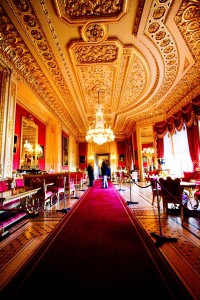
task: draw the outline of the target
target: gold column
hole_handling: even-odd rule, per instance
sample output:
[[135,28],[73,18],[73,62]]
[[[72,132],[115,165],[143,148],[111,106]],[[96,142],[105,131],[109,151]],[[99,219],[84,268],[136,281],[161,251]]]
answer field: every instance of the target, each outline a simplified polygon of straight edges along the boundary
[[61,155],[62,153],[61,149],[62,145],[62,132],[59,123],[48,123],[46,127],[46,140],[45,159],[45,168],[47,171],[50,170],[57,172],[61,171],[62,159]]
[[137,127],[136,128],[136,136],[137,142],[138,158],[139,174],[139,179],[140,181],[144,181],[143,165],[142,156],[142,150],[141,135],[141,129]]

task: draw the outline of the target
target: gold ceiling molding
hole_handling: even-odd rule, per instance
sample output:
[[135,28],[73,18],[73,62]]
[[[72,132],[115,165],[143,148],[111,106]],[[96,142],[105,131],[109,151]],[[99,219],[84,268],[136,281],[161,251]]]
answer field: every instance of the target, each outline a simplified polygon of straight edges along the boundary
[[[111,102],[112,96],[113,91],[112,90],[113,85],[116,75],[116,70],[117,62],[122,55],[123,51],[123,45],[116,39],[109,39],[109,40],[102,42],[101,45],[97,44],[92,44],[81,41],[72,41],[72,42],[69,48],[69,51],[71,59],[75,68],[75,72],[78,76],[77,80],[80,82],[82,93],[84,97],[85,110],[90,112],[88,116],[88,120],[90,120],[92,114],[94,118],[94,113],[95,109],[94,104],[99,99],[96,99],[97,95],[97,91],[101,91],[100,96],[101,103],[104,105],[104,109],[105,113],[110,113]],[[105,115],[106,122],[107,120]]]
[[[199,91],[196,88],[190,93],[192,85],[196,86],[199,82],[194,82],[194,78],[198,78],[199,69],[200,71],[199,47],[197,47],[199,41],[197,32],[199,32],[200,24],[198,9],[200,2],[198,1],[183,1],[175,17],[175,21],[188,46],[197,58],[196,63],[191,69],[183,78],[178,85],[168,97],[167,95],[166,101],[163,101],[163,97],[165,94],[168,87],[168,83],[172,84],[174,80],[178,65],[178,56],[175,43],[171,34],[167,30],[165,35],[166,26],[165,28],[165,16],[170,8],[172,1],[166,0],[159,4],[155,2],[152,11],[152,13],[147,24],[150,24],[145,31],[148,37],[156,44],[166,63],[166,71],[164,80],[158,92],[149,102],[150,106],[153,102],[157,103],[158,99],[162,99],[162,105],[156,107],[157,114],[155,114],[155,110],[144,112],[142,117],[145,119],[145,117],[152,123],[151,116],[152,114],[154,122],[161,121],[165,114],[164,111],[167,110],[169,114],[173,113],[180,109],[184,104],[188,103],[188,94],[191,101],[193,97],[198,95]],[[138,115],[136,110],[134,117],[130,117],[131,122],[140,122],[140,115]],[[189,66],[189,61],[185,58],[186,63],[184,67]],[[178,102],[175,100],[178,98]],[[183,101],[180,101],[181,97]]]
[[121,46],[118,40],[114,39],[113,40],[109,40],[101,43],[100,45],[96,44],[85,43],[81,41],[77,42],[78,41],[72,41],[71,45],[69,47],[69,52],[72,60],[75,65],[88,64],[94,64],[92,63],[99,64],[112,63],[116,61],[118,58],[120,54],[121,50]]
[[138,32],[139,24],[140,26],[141,18],[145,2],[145,0],[139,0],[138,3],[136,15],[133,29],[133,34],[136,36]]
[[179,13],[175,16],[175,21],[182,35],[182,36],[191,52],[192,52],[197,59],[196,59],[199,63],[200,59],[200,50],[199,52],[200,46],[200,12],[199,14],[200,0],[195,0],[197,1],[182,1],[182,5],[179,9]]
[[[135,106],[138,100],[146,90],[148,88],[150,80],[150,72],[148,64],[142,55],[131,45],[124,45],[116,39],[109,39],[106,41],[101,43],[101,45],[97,45],[81,42],[83,41],[73,41],[69,48],[70,55],[77,75],[82,88],[82,92],[85,97],[84,103],[87,103],[86,111],[91,111],[88,120],[91,120],[91,115],[94,115],[95,108],[94,107],[95,98],[98,90],[103,91],[100,95],[101,103],[103,103],[106,118],[106,114],[110,114],[110,106],[116,109],[115,114],[118,110],[120,114],[124,111],[130,109],[130,107]],[[116,95],[114,92],[113,86],[116,86]],[[123,97],[123,101],[119,100]],[[122,127],[117,124],[117,126]]]
[[[167,16],[172,5],[174,1],[170,0],[166,0],[161,3],[155,1],[152,5],[149,16],[147,22],[148,26],[146,26],[145,33],[148,38],[152,41],[159,51],[162,57],[163,61],[163,65],[167,66],[164,71],[165,71],[163,80],[157,93],[154,97],[158,100],[163,98],[162,97],[172,85],[176,77],[178,70],[178,53],[176,45],[171,33],[165,25]],[[173,72],[172,70],[173,67]]]
[[181,101],[177,101],[173,108],[169,107],[168,114],[169,115],[173,114],[190,101],[194,98],[199,95],[200,90],[199,85],[200,87],[200,38],[199,40],[200,34],[200,16],[199,12],[200,0],[188,1],[183,0],[181,5],[177,14],[175,17],[175,22],[184,40],[191,52],[195,58],[195,63],[189,71],[180,82],[179,84],[173,91],[168,98],[170,103],[174,98],[177,99],[177,96],[183,100]]
[[[97,90],[100,89],[100,101],[104,106],[105,120],[114,128],[116,135],[129,134],[137,122],[147,122],[151,123],[164,115],[166,110],[168,115],[196,95],[200,77],[199,28],[199,0],[190,1],[155,0],[151,1],[139,0],[125,1],[89,0],[85,1],[75,0],[60,0],[54,1],[42,0],[37,2],[30,0],[23,1],[5,0],[0,6],[0,55],[12,70],[12,74],[20,81],[26,83],[35,94],[29,103],[31,107],[35,99],[39,99],[40,107],[56,117],[68,130],[75,137],[84,137],[86,130],[94,115],[94,105],[97,100]],[[1,11],[1,5],[5,7],[6,13]],[[179,38],[184,48],[180,50]],[[170,22],[172,16],[176,17]],[[58,8],[55,10],[55,2]],[[12,24],[8,16],[13,20]]]
[[101,19],[101,21],[107,21],[111,22],[120,20],[124,16],[127,11],[127,4],[128,0],[114,0],[110,1],[106,0],[91,0],[83,1],[75,0],[65,1],[59,0],[55,0],[55,4],[57,12],[60,18],[66,22],[70,24],[80,25],[84,25],[85,22],[98,20]]
[[[191,52],[193,52],[196,59],[195,65],[184,76],[177,87],[170,94],[167,98],[164,109],[168,111],[168,114],[171,114],[180,109],[183,105],[187,103],[188,99],[188,94],[190,94],[191,99],[196,96],[196,92],[190,93],[192,87],[198,85],[198,81],[194,82],[194,78],[198,78],[199,71],[200,67],[200,55],[199,48],[200,44],[199,40],[200,32],[200,23],[199,8],[200,2],[199,0],[195,1],[182,1],[181,5],[174,19],[177,26],[182,36]],[[175,56],[167,62],[167,66],[166,81],[166,87],[169,79],[170,81],[173,79],[172,72],[176,73],[176,67]],[[162,98],[163,92],[161,92],[165,90],[165,83],[163,83],[163,86],[159,93],[155,96]],[[170,4],[171,1],[166,1],[166,4]],[[160,50],[163,51],[162,44]],[[189,63],[187,59],[187,67]],[[177,50],[173,53],[176,54]],[[176,60],[179,58],[177,56]],[[172,107],[172,102],[174,104]],[[178,101],[175,99],[179,99]],[[182,99],[182,101],[179,100]]]
[[[141,111],[143,115],[145,110],[149,110],[148,105],[149,99],[151,94],[155,90],[158,79],[158,75],[151,90],[145,97],[142,97],[148,88],[150,83],[150,79],[151,75],[149,66],[147,62],[140,52],[132,46],[126,46],[124,53],[130,56],[123,55],[121,62],[122,62],[119,73],[120,74],[119,79],[116,90],[117,91],[116,96],[119,111],[116,116],[115,125],[114,129],[119,128],[121,129],[120,133],[116,131],[118,134],[122,134],[124,132],[130,132],[135,125],[137,119],[137,122],[141,117]],[[130,114],[130,106],[133,111],[134,109],[134,114]],[[129,75],[126,79],[126,71],[129,70]],[[148,120],[152,113],[151,113],[144,119]],[[156,74],[158,74],[158,69],[156,66]],[[128,102],[125,108],[124,102]],[[123,101],[120,100],[122,96]],[[123,99],[128,99],[126,101]],[[125,60],[128,58],[128,61]]]
[[[64,108],[62,101],[59,100],[54,90],[49,83],[48,79],[45,76],[40,67],[23,41],[20,35],[16,30],[2,6],[0,6],[0,13],[1,11],[0,19],[1,23],[0,28],[1,37],[0,46],[0,52],[8,62],[10,66],[12,63],[12,71],[14,66],[14,68],[21,80],[27,83],[37,96],[48,109],[49,107],[61,122],[66,119],[70,121],[68,125],[71,132],[76,136],[78,133],[77,125],[72,118],[70,113],[67,112],[66,107]],[[45,62],[54,79],[65,98],[69,99],[71,96],[64,80],[61,72],[58,67],[54,58],[50,53],[54,53],[53,52],[47,42],[45,42],[45,47],[41,48],[42,41],[46,41],[45,36],[38,21],[36,22],[37,18],[33,15],[33,11],[26,1],[26,6],[16,5],[19,10],[27,14],[19,14],[22,23],[26,22],[26,31],[28,35],[31,35],[36,42],[33,46],[39,49],[38,52],[42,55]],[[73,110],[73,115],[79,114],[75,108],[72,101],[69,101],[68,109],[71,113]],[[46,53],[46,47],[49,49]],[[29,11],[31,15],[27,15]],[[81,118],[77,118],[81,121]],[[83,127],[83,124],[79,125]]]
[[[128,78],[126,78],[124,82],[123,93],[123,100],[119,105],[119,109],[122,110],[135,106],[141,98],[144,93],[148,87],[149,86],[150,78],[150,71],[147,64],[143,61],[139,55],[136,55],[136,51],[135,54],[132,59],[130,65],[130,69]],[[134,98],[134,103],[133,101]]]
[[84,41],[86,42],[99,43],[107,39],[108,35],[108,26],[103,24],[99,24],[91,22],[90,23],[86,23],[82,28],[81,31],[81,35]]

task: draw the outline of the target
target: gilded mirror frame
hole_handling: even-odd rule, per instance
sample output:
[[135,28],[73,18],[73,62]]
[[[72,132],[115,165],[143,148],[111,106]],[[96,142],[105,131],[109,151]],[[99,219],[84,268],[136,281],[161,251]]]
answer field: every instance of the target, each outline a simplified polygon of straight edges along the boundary
[[[37,152],[36,152],[38,140],[38,125],[34,123],[32,115],[31,114],[28,118],[24,117],[22,117],[21,126],[21,136],[20,157],[20,168],[26,169],[35,168],[38,163]],[[26,147],[23,145],[27,145]]]

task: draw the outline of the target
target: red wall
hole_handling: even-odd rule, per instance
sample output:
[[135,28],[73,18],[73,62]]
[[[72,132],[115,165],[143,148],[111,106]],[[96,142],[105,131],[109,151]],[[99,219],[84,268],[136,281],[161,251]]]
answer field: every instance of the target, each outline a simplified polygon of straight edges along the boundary
[[[79,167],[81,170],[85,170],[83,169],[87,168],[87,143],[85,142],[81,143],[79,143]],[[81,163],[80,158],[80,156],[85,157],[85,163]]]
[[[15,135],[17,135],[17,141],[16,150],[16,154],[13,155],[13,170],[16,170],[20,168],[20,154],[21,134],[21,130],[22,116],[29,118],[27,117],[31,114],[29,112],[20,106],[21,105],[16,104],[16,109],[15,128]],[[44,146],[44,158],[40,158],[39,161],[39,167],[41,170],[45,170],[45,151],[46,131],[46,125],[33,116],[33,120],[38,126],[38,144],[41,144],[39,145]]]
[[[125,167],[126,165],[126,158],[125,153],[126,155],[126,145],[125,141],[119,141],[117,142],[118,158],[118,167]],[[122,155],[124,159],[122,160],[120,160],[120,158]]]

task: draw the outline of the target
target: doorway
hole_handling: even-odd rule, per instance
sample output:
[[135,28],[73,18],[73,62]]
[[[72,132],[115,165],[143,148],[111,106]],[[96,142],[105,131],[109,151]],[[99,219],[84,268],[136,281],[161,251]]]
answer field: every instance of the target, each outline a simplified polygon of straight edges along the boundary
[[95,155],[94,170],[94,175],[95,179],[96,179],[100,178],[101,174],[101,166],[103,161],[105,161],[107,165],[110,165],[110,153],[104,153],[102,154],[97,154]]

